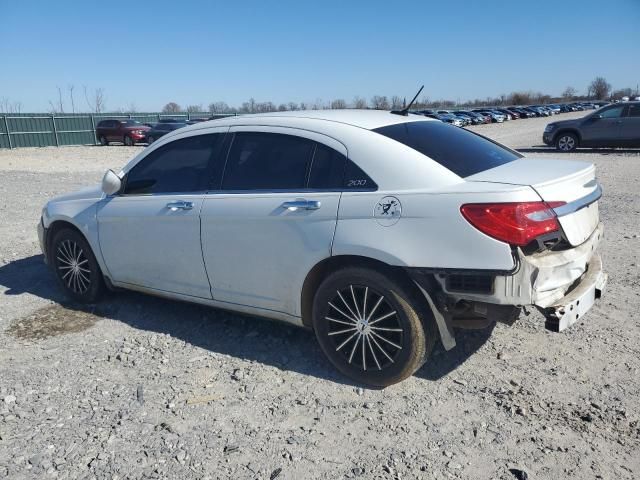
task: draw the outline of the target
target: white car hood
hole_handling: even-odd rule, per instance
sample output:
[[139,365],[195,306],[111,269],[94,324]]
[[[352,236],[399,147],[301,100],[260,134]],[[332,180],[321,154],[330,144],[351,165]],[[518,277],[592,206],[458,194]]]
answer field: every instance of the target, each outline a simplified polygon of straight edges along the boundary
[[50,202],[58,202],[78,200],[100,200],[103,196],[101,184],[99,184],[92,186],[83,188],[79,190],[53,198]]

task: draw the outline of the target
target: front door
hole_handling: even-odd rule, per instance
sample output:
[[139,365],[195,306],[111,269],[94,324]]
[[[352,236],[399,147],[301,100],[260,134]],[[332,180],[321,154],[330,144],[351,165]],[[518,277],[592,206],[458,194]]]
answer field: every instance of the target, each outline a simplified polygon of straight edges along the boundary
[[223,178],[219,190],[206,195],[201,213],[203,254],[211,281],[214,300],[278,311],[300,316],[299,305],[302,285],[307,274],[315,264],[330,256],[336,224],[342,177],[346,158],[346,148],[331,138],[309,132],[292,129],[261,127],[232,127],[230,131],[233,135]]
[[604,110],[585,119],[580,128],[582,139],[583,146],[617,146],[621,141],[621,118],[624,110],[624,106],[616,106]]
[[200,237],[200,213],[218,148],[224,137],[223,133],[187,137],[173,141],[153,150],[125,174],[123,193],[103,199],[98,208],[98,223],[100,248],[112,281],[202,298],[211,298],[210,285],[203,261]]
[[106,137],[108,141],[123,141],[119,134],[120,120],[111,120],[108,126],[108,128],[106,133]]

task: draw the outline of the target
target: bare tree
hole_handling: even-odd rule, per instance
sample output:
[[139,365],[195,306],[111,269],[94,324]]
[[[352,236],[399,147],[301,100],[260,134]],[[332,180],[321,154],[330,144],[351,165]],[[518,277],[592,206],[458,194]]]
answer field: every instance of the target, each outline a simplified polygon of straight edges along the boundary
[[96,88],[90,98],[87,87],[83,86],[85,100],[87,104],[90,111],[94,113],[102,113],[105,109],[105,105],[106,99],[105,94],[103,88]]
[[403,108],[403,100],[400,96],[395,95],[391,97],[391,109],[394,110],[399,110]]
[[314,102],[311,107],[314,110],[320,110],[325,109],[328,107],[327,106],[322,99],[318,97]]
[[332,101],[330,105],[331,107],[331,109],[343,109],[347,108],[346,102],[342,99],[336,99]]
[[22,104],[18,101],[14,102],[10,100],[10,99],[6,97],[2,97],[0,100],[0,113],[20,113]]
[[195,113],[202,112],[203,110],[203,108],[201,104],[194,104],[186,107],[186,112],[191,113]]
[[599,100],[602,100],[607,98],[611,90],[611,86],[604,77],[596,77],[591,83],[589,87],[594,96]]
[[287,105],[283,103],[278,106],[278,111],[286,111],[287,109]]
[[355,96],[353,102],[353,108],[358,109],[366,109],[368,108],[368,104],[366,99],[358,96]]
[[68,90],[70,101],[71,105],[72,113],[75,113],[75,108],[74,93],[75,85],[71,84],[69,84],[67,88]]
[[228,104],[222,101],[217,101],[219,102],[214,102],[209,104],[208,108],[210,113],[220,114],[229,112],[231,110]]
[[577,92],[575,88],[571,86],[567,86],[565,90],[563,91],[562,96],[565,99],[569,101],[573,99],[575,96]]
[[308,105],[304,102],[301,102],[300,105],[299,109],[302,110],[306,110],[308,109]]
[[289,111],[295,111],[299,109],[299,107],[297,103],[293,102],[289,102],[287,106]]
[[610,95],[615,99],[620,99],[623,97],[632,97],[634,93],[633,89],[631,88],[624,88],[615,91]]
[[135,113],[137,112],[137,108],[135,103],[132,101],[131,103],[130,101],[127,107],[127,112],[130,113]]
[[64,106],[62,93],[62,89],[58,86],[57,88],[56,86],[58,93],[58,99],[57,108],[59,113],[64,113]]
[[389,104],[388,100],[386,96],[382,96],[374,95],[371,100],[371,104],[374,109],[381,110],[388,110],[389,108]]
[[181,111],[181,109],[180,105],[174,102],[168,102],[162,109],[162,113],[176,113]]

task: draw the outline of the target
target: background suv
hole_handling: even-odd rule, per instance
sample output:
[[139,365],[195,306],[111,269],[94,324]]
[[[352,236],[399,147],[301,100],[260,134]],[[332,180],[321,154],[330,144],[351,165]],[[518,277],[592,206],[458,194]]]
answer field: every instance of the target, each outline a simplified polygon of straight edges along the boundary
[[582,118],[549,123],[546,127],[543,134],[543,143],[551,145],[562,151],[572,151],[579,147],[640,147],[640,102],[629,102],[616,104],[604,107]]
[[100,121],[96,127],[96,136],[101,145],[107,145],[111,142],[121,142],[129,147],[136,143],[145,141],[145,134],[151,128],[135,120],[128,120],[108,119]]

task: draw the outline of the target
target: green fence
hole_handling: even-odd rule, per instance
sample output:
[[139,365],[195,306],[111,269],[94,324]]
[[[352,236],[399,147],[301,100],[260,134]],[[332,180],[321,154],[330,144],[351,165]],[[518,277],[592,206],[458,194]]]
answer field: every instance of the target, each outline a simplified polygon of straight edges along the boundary
[[[40,114],[36,113],[14,114],[0,114],[0,148],[37,147],[75,145],[92,145],[97,143],[95,128],[100,121],[106,119],[131,119],[146,123],[155,123],[164,118],[169,118],[188,121],[197,119],[210,118],[211,114],[207,112],[192,113],[188,112],[172,113],[155,113],[111,113],[89,114]],[[219,118],[229,115],[214,115]]]

